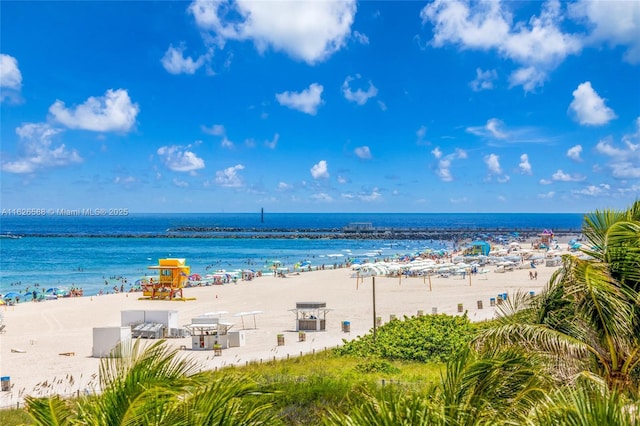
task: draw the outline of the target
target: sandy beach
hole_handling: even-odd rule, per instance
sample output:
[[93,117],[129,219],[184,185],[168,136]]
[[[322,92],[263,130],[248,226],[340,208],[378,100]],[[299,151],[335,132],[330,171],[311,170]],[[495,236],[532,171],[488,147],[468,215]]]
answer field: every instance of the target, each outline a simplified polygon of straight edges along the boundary
[[[368,332],[373,327],[372,294],[372,277],[358,280],[350,268],[289,274],[286,278],[267,276],[239,283],[184,289],[185,297],[196,299],[187,301],[162,301],[140,300],[141,293],[127,293],[88,297],[68,298],[51,301],[0,307],[6,326],[0,336],[0,376],[10,378],[10,390],[0,392],[0,407],[16,406],[27,395],[47,395],[53,393],[68,395],[93,391],[96,387],[100,359],[92,357],[93,327],[120,327],[122,310],[177,310],[180,327],[191,323],[192,318],[214,311],[228,311],[221,317],[233,323],[232,331],[243,329],[242,318],[233,314],[249,311],[263,311],[254,317],[244,317],[246,345],[223,350],[221,356],[214,356],[213,351],[191,351],[191,338],[167,339],[170,345],[188,348],[181,352],[197,359],[205,370],[232,365],[243,365],[252,361],[280,359],[333,347]],[[463,277],[431,277],[431,291],[428,278],[400,278],[376,277],[376,314],[386,323],[392,314],[398,317],[417,315],[418,310],[430,315],[436,307],[438,313],[458,315],[458,304],[462,303],[470,319],[474,321],[494,317],[496,308],[490,306],[490,299],[504,293],[512,294],[518,290],[540,292],[556,268],[538,265],[538,280],[529,279],[529,269],[520,269],[498,274],[491,265],[489,273]],[[316,302],[325,302],[328,309],[326,331],[308,332],[304,342],[299,342],[294,313],[289,310],[296,308],[296,302]],[[277,346],[277,336],[281,332],[285,337],[285,345]],[[350,332],[342,332],[342,321],[350,321]],[[478,301],[483,301],[483,309],[478,309]]]

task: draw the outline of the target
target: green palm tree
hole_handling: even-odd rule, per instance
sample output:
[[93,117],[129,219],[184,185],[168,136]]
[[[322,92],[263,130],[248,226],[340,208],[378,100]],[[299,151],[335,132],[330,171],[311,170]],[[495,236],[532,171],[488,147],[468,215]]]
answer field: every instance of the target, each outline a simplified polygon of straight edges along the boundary
[[499,325],[486,331],[478,341],[511,345],[517,343],[528,349],[540,351],[547,355],[548,365],[558,379],[565,380],[582,371],[588,371],[602,378],[609,387],[638,393],[638,385],[634,377],[640,363],[640,316],[638,290],[640,278],[640,200],[626,211],[604,210],[586,216],[583,229],[587,244],[582,257],[564,256],[562,267],[554,273],[546,289],[540,296],[532,298],[516,298],[501,318]]
[[124,349],[128,356],[104,358],[100,367],[100,394],[67,401],[58,397],[42,398],[26,397],[26,409],[37,425],[102,425],[106,426],[125,425],[231,425],[260,424],[268,419],[267,412],[269,405],[254,403],[250,396],[260,393],[258,387],[247,377],[225,377],[210,371],[200,372],[198,364],[188,357],[181,357],[178,350],[169,348],[162,339],[149,345],[142,345],[138,339],[131,349]]

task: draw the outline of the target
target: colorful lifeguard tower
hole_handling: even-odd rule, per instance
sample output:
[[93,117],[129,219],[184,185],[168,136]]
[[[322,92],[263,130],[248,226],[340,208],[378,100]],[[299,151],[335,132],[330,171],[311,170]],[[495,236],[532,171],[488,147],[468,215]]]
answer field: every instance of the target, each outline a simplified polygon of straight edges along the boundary
[[183,289],[188,282],[190,267],[185,264],[186,260],[177,258],[167,258],[163,259],[159,259],[159,264],[148,267],[147,269],[158,270],[158,275],[157,279],[151,278],[148,283],[143,286],[143,296],[149,297],[153,300],[185,300],[183,294]]

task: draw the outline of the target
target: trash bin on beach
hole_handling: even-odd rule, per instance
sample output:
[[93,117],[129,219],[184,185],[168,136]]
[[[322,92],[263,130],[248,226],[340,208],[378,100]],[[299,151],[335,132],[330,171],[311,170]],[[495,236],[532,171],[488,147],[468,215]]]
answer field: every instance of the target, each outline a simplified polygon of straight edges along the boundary
[[422,310],[418,310],[417,312],[417,316],[420,317],[422,317],[424,315],[424,311]]
[[490,298],[490,306],[494,307],[496,304],[496,298]]
[[460,313],[464,312],[463,311],[463,304],[461,303],[460,302],[457,306],[457,311]]
[[342,331],[348,333],[350,333],[350,322],[348,321],[343,321],[342,324]]
[[11,385],[10,380],[10,376],[2,376],[4,377],[0,377],[0,387],[1,391],[10,391]]
[[483,309],[483,302],[482,300],[478,300],[477,303],[477,308],[479,309]]
[[432,315],[436,315],[438,312],[438,308],[436,307],[432,307]]

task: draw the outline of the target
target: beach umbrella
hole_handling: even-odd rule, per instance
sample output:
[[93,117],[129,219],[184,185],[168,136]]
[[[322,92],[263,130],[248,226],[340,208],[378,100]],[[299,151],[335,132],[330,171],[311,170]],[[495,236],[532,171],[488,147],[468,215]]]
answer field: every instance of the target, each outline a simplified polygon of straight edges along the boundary
[[10,292],[6,294],[2,297],[6,300],[7,299],[12,299],[19,298],[23,297],[23,295],[19,293],[15,292]]
[[3,299],[0,299],[0,306],[3,305],[7,304],[6,303]]

